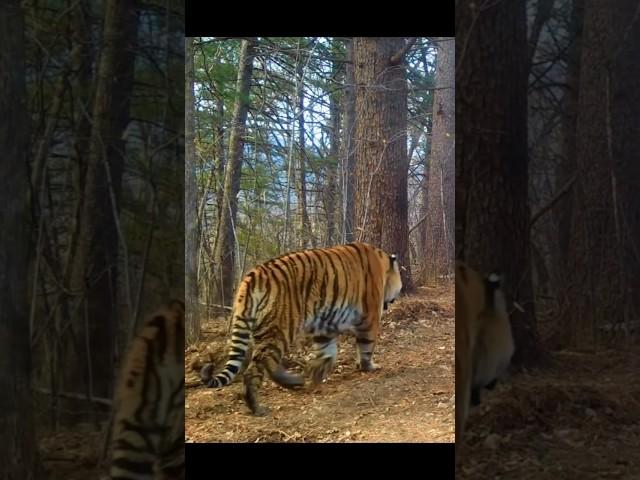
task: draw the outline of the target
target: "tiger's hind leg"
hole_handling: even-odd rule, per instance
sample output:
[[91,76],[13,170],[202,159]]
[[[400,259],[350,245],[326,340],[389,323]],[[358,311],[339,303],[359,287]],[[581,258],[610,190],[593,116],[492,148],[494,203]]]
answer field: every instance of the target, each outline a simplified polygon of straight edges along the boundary
[[373,329],[369,328],[363,329],[355,329],[357,352],[357,360],[358,368],[363,371],[373,371],[381,368],[376,364],[374,363],[372,359],[375,347],[377,332]]
[[273,381],[279,385],[285,388],[289,389],[293,389],[298,388],[304,386],[304,377],[302,376],[293,374],[285,369],[281,363],[272,371],[267,368],[269,374]]
[[258,391],[262,383],[264,375],[264,366],[254,361],[248,368],[244,374],[244,402],[251,411],[253,415],[262,416],[267,413],[267,409],[259,405],[258,400]]
[[312,382],[316,385],[322,382],[332,371],[336,363],[337,355],[337,342],[335,337],[316,335],[313,339],[314,358],[307,364],[307,373],[311,378]]
[[304,380],[301,376],[295,375],[287,371],[281,364],[283,353],[279,347],[272,345],[265,342],[264,346],[256,347],[250,366],[248,367],[244,376],[245,391],[244,396],[245,402],[254,415],[258,416],[262,416],[268,413],[268,409],[260,405],[258,401],[258,391],[262,383],[265,372],[279,385],[289,389],[300,387],[304,385]]

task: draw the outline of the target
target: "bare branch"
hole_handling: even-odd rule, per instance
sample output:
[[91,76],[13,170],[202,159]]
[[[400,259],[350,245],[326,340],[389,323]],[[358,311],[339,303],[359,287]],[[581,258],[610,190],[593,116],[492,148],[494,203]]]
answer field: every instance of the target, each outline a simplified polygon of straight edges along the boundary
[[[54,394],[60,397],[81,400],[87,401],[111,407],[112,403],[113,403],[111,399],[96,397],[88,397],[84,394],[75,393],[67,392],[57,392]],[[34,390],[40,393],[47,395],[54,395],[51,390],[43,388],[34,388]]]
[[418,37],[410,37],[404,46],[390,58],[390,65],[398,65],[403,61],[404,57],[409,50],[415,43]]
[[535,223],[548,211],[553,208],[558,201],[566,194],[570,191],[575,181],[575,176],[572,176],[566,183],[550,201],[531,217],[529,228],[532,228]]
[[429,214],[427,213],[412,227],[409,229],[408,234],[409,235],[417,228],[428,218]]

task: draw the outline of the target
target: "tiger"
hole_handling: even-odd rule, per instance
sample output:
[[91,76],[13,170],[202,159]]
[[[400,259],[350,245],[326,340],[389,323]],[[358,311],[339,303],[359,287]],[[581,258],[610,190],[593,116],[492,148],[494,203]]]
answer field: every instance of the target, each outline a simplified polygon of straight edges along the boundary
[[456,332],[455,366],[456,380],[456,444],[460,446],[470,406],[480,404],[480,392],[482,388],[493,388],[498,380],[508,368],[515,349],[506,303],[499,276],[494,273],[485,278],[462,262],[457,260],[455,276],[456,287],[455,294],[456,316],[455,328]]
[[[357,366],[368,373],[380,367],[372,361],[382,314],[401,294],[402,283],[397,256],[365,243],[351,243],[344,245],[293,252],[270,260],[251,269],[239,283],[233,306],[230,337],[226,363],[220,372],[213,376],[213,364],[206,364],[201,371],[201,380],[208,388],[226,387],[242,370],[244,383],[244,402],[253,415],[262,416],[270,411],[258,402],[258,392],[266,372],[275,383],[283,387],[293,389],[304,386],[306,376],[316,385],[324,381],[334,368],[337,355],[337,338],[345,331],[354,332],[356,339]],[[283,367],[282,360],[300,332],[312,338],[312,359],[307,363],[304,375],[292,374]]]
[[114,480],[184,480],[184,373],[185,303],[179,300],[171,300],[168,305],[150,317],[144,324],[128,349],[118,381],[114,405],[114,420],[112,432],[112,458],[109,477]]

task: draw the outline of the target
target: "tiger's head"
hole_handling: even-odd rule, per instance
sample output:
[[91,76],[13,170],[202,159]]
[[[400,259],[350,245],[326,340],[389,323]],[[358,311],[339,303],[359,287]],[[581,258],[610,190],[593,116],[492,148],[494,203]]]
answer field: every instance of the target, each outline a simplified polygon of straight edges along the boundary
[[393,303],[399,296],[402,289],[402,282],[400,272],[400,268],[395,254],[391,254],[389,257],[389,267],[386,272],[384,292],[384,309],[387,309],[389,303]]

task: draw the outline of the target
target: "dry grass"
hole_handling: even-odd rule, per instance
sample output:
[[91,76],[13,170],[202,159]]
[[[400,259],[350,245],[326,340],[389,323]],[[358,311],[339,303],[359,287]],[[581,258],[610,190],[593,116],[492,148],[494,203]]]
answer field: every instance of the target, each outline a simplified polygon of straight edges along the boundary
[[39,432],[39,441],[40,457],[43,462],[47,480],[79,480],[108,478],[106,465],[101,462],[102,447],[104,438],[103,433],[95,431],[94,426],[85,426],[79,425],[72,430],[66,429],[56,432]]
[[499,479],[640,479],[640,384],[638,373],[640,369],[640,350],[631,350],[610,350],[593,353],[558,352],[551,354],[551,364],[543,370],[527,372],[514,376],[509,382],[484,395],[482,403],[469,417],[468,443],[462,452],[464,460],[457,470],[456,479],[494,478]]
[[[452,442],[454,438],[454,325],[453,286],[421,289],[417,294],[403,298],[393,304],[384,317],[375,359],[382,369],[372,373],[363,373],[356,370],[353,337],[342,338],[336,369],[324,384],[316,388],[307,387],[298,391],[284,390],[266,379],[260,393],[262,403],[272,410],[268,417],[251,417],[240,396],[243,387],[240,381],[217,391],[200,386],[197,374],[191,369],[212,358],[222,360],[221,351],[226,336],[227,322],[219,319],[205,322],[205,340],[186,352],[186,436],[188,442]],[[41,455],[50,480],[77,480],[89,478],[105,478],[106,470],[100,461],[103,436],[90,426],[67,431],[39,433]],[[300,368],[301,351],[291,357],[293,368]]]
[[[340,344],[337,367],[325,383],[316,388],[307,387],[297,391],[287,391],[266,379],[260,392],[261,403],[271,409],[266,417],[252,417],[241,398],[242,382],[238,381],[223,389],[211,390],[200,385],[196,369],[211,357],[220,360],[228,323],[219,320],[205,323],[206,338],[187,352],[186,442],[452,442],[454,438],[454,325],[453,287],[423,288],[416,294],[401,299],[393,304],[384,319],[374,359],[382,368],[374,373],[358,372],[355,367],[355,348],[353,338],[343,337]],[[299,360],[301,355],[295,355],[293,361]]]

